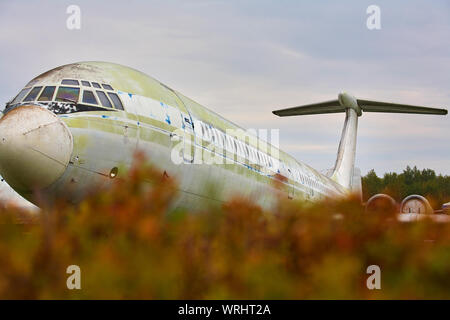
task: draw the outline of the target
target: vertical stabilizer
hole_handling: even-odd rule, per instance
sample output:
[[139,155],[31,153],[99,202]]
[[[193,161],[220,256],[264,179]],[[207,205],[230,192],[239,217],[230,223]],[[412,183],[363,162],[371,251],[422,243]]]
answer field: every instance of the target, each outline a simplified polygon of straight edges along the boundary
[[356,151],[357,134],[358,124],[358,116],[361,115],[361,110],[355,98],[345,93],[340,93],[338,100],[341,106],[345,108],[346,116],[342,132],[335,164],[331,177],[334,180],[347,189],[351,189],[354,171]]

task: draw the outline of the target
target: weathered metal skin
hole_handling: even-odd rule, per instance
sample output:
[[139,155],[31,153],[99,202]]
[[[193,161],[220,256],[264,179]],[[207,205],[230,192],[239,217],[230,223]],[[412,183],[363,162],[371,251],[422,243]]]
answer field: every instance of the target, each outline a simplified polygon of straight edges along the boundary
[[63,121],[53,113],[39,106],[31,105],[24,105],[12,110],[0,119],[0,171],[10,186],[20,193],[28,197],[33,190],[46,188],[59,179],[67,168],[73,148],[73,139],[69,129]]
[[[120,65],[102,62],[84,62],[63,66],[49,71],[30,81],[26,86],[60,86],[63,79],[75,79],[110,84],[121,100],[124,110],[99,107],[87,110],[79,103],[61,102],[52,101],[44,103],[38,101],[32,106],[10,106],[0,124],[0,172],[11,186],[26,198],[33,202],[33,191],[37,190],[53,197],[68,197],[76,202],[94,187],[103,186],[111,181],[109,174],[112,168],[118,167],[119,178],[132,163],[134,151],[140,150],[144,152],[151,163],[179,181],[179,194],[177,205],[198,209],[208,203],[219,203],[234,195],[254,200],[265,208],[272,205],[278,192],[274,188],[274,180],[279,180],[285,197],[311,200],[342,194],[349,192],[336,182],[258,138],[248,140],[248,146],[257,152],[261,150],[276,150],[279,166],[266,166],[248,163],[242,154],[234,154],[231,159],[214,146],[212,140],[202,133],[201,128],[214,128],[222,132],[241,129],[231,122],[141,72]],[[228,160],[224,164],[205,164],[201,159],[221,157]],[[181,163],[177,164],[171,160],[174,150],[180,153]],[[23,122],[24,117],[35,119]]]

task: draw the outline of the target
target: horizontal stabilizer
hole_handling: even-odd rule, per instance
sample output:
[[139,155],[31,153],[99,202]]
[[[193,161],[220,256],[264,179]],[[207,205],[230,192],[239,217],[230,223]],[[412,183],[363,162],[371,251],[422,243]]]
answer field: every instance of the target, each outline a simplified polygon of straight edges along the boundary
[[[401,113],[418,114],[446,115],[448,110],[444,109],[436,108],[403,104],[385,102],[360,99],[354,99],[359,110],[365,112]],[[281,117],[291,116],[321,114],[345,112],[348,107],[341,99],[322,102],[273,111],[274,114]]]
[[280,117],[302,115],[323,114],[330,113],[334,113],[345,112],[345,108],[341,106],[338,100],[333,100],[324,102],[311,104],[295,107],[284,109],[273,111],[274,114],[280,116]]
[[447,114],[447,110],[443,109],[427,107],[402,104],[382,102],[376,101],[357,99],[358,104],[364,112],[373,112],[396,113],[424,114],[445,115]]

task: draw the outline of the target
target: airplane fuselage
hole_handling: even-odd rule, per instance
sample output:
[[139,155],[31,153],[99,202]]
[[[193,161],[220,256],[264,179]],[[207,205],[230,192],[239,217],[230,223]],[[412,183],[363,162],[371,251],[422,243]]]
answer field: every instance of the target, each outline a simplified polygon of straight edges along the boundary
[[275,198],[274,180],[280,181],[285,196],[291,198],[314,200],[348,193],[348,191],[330,178],[305,165],[262,139],[252,135],[238,135],[245,130],[141,72],[119,65],[100,62],[86,62],[67,65],[49,71],[30,81],[17,97],[8,103],[0,124],[0,171],[10,185],[23,196],[33,202],[33,193],[38,189],[52,196],[68,196],[78,202],[92,187],[109,183],[111,178],[120,177],[131,165],[135,151],[142,151],[153,165],[178,181],[179,189],[178,204],[192,208],[200,207],[208,202],[222,202],[235,195],[255,200],[262,206],[270,206]]

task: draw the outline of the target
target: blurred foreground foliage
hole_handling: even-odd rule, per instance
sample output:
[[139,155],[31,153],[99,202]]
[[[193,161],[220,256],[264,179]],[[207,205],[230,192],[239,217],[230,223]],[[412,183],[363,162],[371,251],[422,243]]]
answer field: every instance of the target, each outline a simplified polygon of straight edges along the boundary
[[408,166],[402,173],[398,174],[394,172],[386,173],[382,177],[378,177],[374,170],[369,171],[367,175],[362,178],[363,194],[364,201],[366,201],[372,196],[379,193],[384,193],[393,197],[396,201],[400,202],[407,196],[413,194],[424,195],[428,200],[433,208],[438,209],[445,203],[450,201],[450,176],[437,175],[435,171],[431,169],[426,169],[420,170],[415,166],[412,168]]
[[[382,212],[367,215],[356,198],[311,204],[284,199],[280,199],[274,212],[268,212],[248,201],[236,198],[218,207],[203,211],[191,212],[172,208],[171,204],[176,194],[176,183],[150,167],[140,157],[126,179],[118,179],[109,190],[93,194],[76,207],[61,203],[45,209],[41,215],[24,224],[17,221],[31,218],[12,209],[0,213],[0,299],[278,299],[381,299],[450,298],[450,225],[426,221],[404,224]],[[381,267],[381,290],[370,290],[366,288],[367,267],[374,264]],[[81,269],[81,290],[68,290],[66,268],[70,265],[78,265]]]

